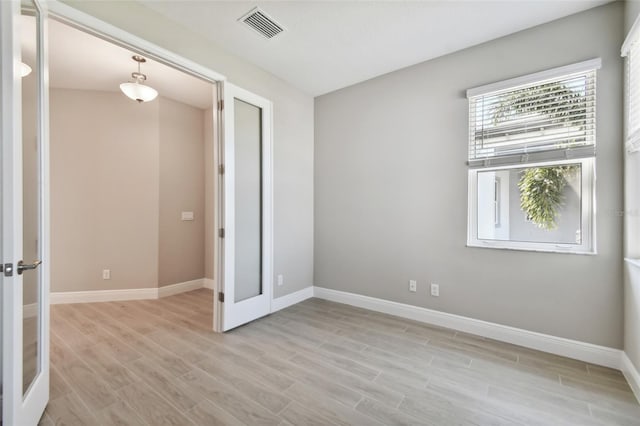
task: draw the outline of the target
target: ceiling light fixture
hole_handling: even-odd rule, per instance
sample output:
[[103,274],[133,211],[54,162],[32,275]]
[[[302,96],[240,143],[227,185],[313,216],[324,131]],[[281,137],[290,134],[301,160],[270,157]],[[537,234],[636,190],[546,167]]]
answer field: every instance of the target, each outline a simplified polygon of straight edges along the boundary
[[141,83],[147,80],[146,75],[140,72],[140,67],[141,63],[145,63],[146,59],[137,55],[135,55],[131,58],[138,63],[138,71],[131,74],[131,75],[135,82],[128,82],[120,84],[120,88],[125,95],[131,99],[135,100],[139,103],[151,101],[158,96],[158,92],[154,89]]
[[21,74],[21,77],[25,77],[29,75],[32,71],[32,68],[28,65],[23,62],[22,61],[20,66],[21,66],[20,70]]

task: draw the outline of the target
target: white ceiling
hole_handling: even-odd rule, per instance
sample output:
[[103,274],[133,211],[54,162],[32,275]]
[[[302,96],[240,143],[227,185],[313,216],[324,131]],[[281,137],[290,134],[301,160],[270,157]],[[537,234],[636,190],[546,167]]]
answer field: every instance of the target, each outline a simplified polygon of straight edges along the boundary
[[[146,6],[215,42],[227,50],[255,64],[308,93],[315,96],[335,90],[408,66],[588,9],[608,2],[608,0],[590,0],[412,1],[209,1],[175,0],[171,1],[141,0]],[[236,20],[257,5],[285,28],[285,32],[270,40],[265,39]]]
[[[119,92],[119,84],[131,80],[131,73],[137,69],[137,63],[131,59],[133,52],[53,20],[49,20],[49,65],[50,87],[57,88]],[[147,62],[142,65],[141,72],[147,75],[147,84],[157,90],[161,96],[204,109],[208,108],[212,105],[214,85],[147,58]],[[35,18],[23,16],[21,23],[22,29],[23,60],[33,68],[35,45]]]

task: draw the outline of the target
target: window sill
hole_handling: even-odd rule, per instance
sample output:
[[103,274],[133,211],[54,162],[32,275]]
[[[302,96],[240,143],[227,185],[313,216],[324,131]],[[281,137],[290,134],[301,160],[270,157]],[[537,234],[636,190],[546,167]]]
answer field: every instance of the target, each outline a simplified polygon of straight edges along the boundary
[[625,262],[629,263],[630,265],[634,265],[635,267],[640,268],[640,258],[624,258]]
[[[568,249],[567,250],[547,248],[535,248],[513,247],[509,247],[497,245],[493,245],[492,243],[468,243],[466,247],[476,248],[495,249],[500,250],[519,251],[536,252],[541,253],[564,254],[581,255],[594,256],[598,253],[594,251],[579,251]],[[640,259],[636,260],[638,267],[640,267]]]

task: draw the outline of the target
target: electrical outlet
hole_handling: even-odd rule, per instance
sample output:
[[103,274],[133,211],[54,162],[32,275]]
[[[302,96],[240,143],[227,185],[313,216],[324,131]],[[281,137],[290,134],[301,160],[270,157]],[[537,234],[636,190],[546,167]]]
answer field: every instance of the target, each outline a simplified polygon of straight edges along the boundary
[[105,280],[109,280],[110,278],[110,270],[108,269],[104,269],[102,272],[102,278]]
[[277,284],[278,286],[282,286],[284,283],[284,278],[282,274],[281,274],[277,276]]
[[431,296],[435,297],[439,297],[439,284],[432,283],[431,286]]
[[417,290],[417,281],[415,280],[409,280],[409,291],[412,292],[416,292]]

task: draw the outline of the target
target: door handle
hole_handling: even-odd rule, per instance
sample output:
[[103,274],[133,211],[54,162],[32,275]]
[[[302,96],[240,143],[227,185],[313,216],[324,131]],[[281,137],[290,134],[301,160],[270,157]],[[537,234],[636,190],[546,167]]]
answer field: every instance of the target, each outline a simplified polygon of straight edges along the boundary
[[24,271],[29,270],[34,270],[43,262],[40,260],[36,260],[34,263],[30,264],[24,264],[22,260],[18,262],[17,267],[17,272],[20,276]]

